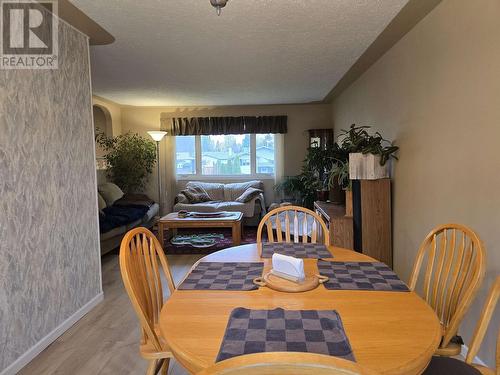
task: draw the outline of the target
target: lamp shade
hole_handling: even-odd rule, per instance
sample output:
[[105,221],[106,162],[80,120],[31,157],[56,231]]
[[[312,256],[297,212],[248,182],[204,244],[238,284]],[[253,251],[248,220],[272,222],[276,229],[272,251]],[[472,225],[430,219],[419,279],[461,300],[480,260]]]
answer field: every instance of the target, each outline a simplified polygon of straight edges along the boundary
[[166,131],[148,131],[147,133],[152,137],[154,141],[158,142],[162,140],[163,138],[167,133]]

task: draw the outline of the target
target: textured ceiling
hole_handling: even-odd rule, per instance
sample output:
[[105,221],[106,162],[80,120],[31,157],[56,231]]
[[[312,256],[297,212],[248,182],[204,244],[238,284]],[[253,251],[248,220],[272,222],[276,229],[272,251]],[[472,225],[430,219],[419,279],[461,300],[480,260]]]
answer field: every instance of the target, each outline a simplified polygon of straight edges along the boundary
[[409,0],[230,0],[219,18],[207,0],[73,0],[72,2],[112,34],[116,39],[115,43],[105,46],[92,46],[91,53],[94,93],[122,104],[143,106],[177,106],[303,103],[322,100]]

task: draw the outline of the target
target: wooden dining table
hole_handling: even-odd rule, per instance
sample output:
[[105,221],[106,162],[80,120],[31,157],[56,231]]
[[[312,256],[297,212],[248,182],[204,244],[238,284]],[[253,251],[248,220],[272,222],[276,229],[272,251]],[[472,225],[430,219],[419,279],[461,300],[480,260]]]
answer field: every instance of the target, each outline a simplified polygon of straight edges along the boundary
[[[174,291],[162,309],[159,322],[161,333],[177,359],[189,372],[195,373],[214,363],[221,345],[231,311],[238,307],[253,309],[268,309],[281,308],[291,310],[335,310],[339,313],[356,360],[359,364],[380,374],[402,374],[407,375],[420,374],[427,365],[440,342],[442,333],[440,322],[432,309],[414,292],[343,290],[327,290],[322,284],[315,289],[307,292],[295,293],[280,292],[264,287],[250,291],[178,290]],[[271,259],[261,259],[256,244],[233,247],[219,251],[202,258],[200,262],[249,262],[264,261],[264,273],[271,269]],[[335,261],[376,261],[369,257],[350,250],[334,247],[328,247]],[[316,259],[304,259],[306,274],[318,273]]]

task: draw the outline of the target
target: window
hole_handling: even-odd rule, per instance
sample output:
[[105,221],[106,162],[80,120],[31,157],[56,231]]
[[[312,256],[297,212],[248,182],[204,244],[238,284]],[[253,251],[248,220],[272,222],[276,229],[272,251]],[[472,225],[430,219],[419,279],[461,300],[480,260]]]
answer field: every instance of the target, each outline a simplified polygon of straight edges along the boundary
[[256,134],[256,170],[257,174],[275,174],[275,137],[271,134]]
[[180,176],[191,176],[195,175],[199,177],[206,176],[240,176],[265,175],[275,175],[275,134],[243,134],[241,135],[220,135],[198,136],[176,136],[176,173]]
[[196,161],[195,140],[195,136],[176,136],[176,170],[177,174],[187,175],[191,175],[196,174]]
[[248,175],[251,173],[250,166],[250,135],[219,135],[201,136],[201,167],[202,175],[213,176],[236,175]]

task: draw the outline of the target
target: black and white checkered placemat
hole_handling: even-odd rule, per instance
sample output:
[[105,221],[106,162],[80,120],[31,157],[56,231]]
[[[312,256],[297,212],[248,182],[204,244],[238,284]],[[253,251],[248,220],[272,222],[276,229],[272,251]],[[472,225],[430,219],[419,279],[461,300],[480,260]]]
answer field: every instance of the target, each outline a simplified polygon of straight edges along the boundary
[[328,251],[327,247],[323,244],[299,243],[285,243],[262,243],[262,258],[272,258],[273,253],[277,253],[298,258],[313,258],[317,259],[326,258],[333,258],[333,255]]
[[280,308],[272,310],[251,310],[239,307],[233,310],[230,316],[222,344],[216,362],[230,358],[251,353],[284,351],[293,352],[307,352],[335,356],[354,361],[354,356],[350,344],[343,327],[339,314],[333,310],[284,310]]
[[323,284],[327,289],[338,290],[365,290],[388,291],[410,291],[405,283],[399,279],[397,275],[386,265],[380,262],[334,262],[318,260],[318,270],[321,275],[329,277],[329,280]]
[[263,270],[263,262],[246,263],[224,262],[200,262],[191,272],[188,276],[178,288],[181,290],[241,290],[246,291],[259,288],[252,282],[254,278],[262,276]]

